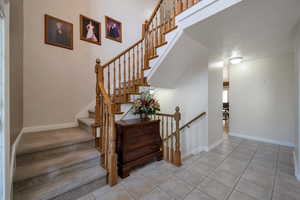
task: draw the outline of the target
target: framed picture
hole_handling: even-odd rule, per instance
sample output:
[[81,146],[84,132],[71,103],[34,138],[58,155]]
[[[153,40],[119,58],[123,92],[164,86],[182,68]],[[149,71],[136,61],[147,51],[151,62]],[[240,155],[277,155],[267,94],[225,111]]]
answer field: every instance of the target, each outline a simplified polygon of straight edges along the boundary
[[101,23],[97,21],[87,17],[80,15],[80,39],[84,41],[85,41],[99,45],[101,45]]
[[73,50],[73,24],[57,18],[47,15],[45,15],[45,44],[56,46]]
[[122,41],[122,23],[118,21],[106,16],[105,18],[106,34],[106,38],[116,41],[121,43]]

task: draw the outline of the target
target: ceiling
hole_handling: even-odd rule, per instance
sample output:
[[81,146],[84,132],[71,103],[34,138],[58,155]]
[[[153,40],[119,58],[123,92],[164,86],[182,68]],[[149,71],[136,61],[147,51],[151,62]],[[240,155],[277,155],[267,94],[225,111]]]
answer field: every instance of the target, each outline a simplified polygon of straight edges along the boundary
[[244,0],[244,1],[186,29],[185,32],[192,39],[199,42],[208,49],[210,56],[210,61],[215,62],[223,59],[227,59],[234,54],[243,56],[245,60],[257,59],[269,56],[293,51],[293,32],[300,18],[300,0]]

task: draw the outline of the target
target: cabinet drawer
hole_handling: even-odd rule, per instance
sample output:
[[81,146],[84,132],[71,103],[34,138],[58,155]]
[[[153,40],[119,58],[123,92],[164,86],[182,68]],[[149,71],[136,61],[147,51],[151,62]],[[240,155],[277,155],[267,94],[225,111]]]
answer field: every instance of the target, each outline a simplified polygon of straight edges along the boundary
[[160,145],[156,144],[151,144],[153,145],[143,146],[142,148],[131,151],[124,153],[123,158],[124,159],[123,162],[129,162],[135,160],[144,156],[151,153],[155,152],[160,151]]
[[160,143],[161,140],[159,134],[157,137],[153,137],[153,135],[142,135],[138,137],[133,137],[123,142],[127,145],[125,146],[124,147],[124,151],[130,151],[141,148],[145,146],[150,145],[154,143]]

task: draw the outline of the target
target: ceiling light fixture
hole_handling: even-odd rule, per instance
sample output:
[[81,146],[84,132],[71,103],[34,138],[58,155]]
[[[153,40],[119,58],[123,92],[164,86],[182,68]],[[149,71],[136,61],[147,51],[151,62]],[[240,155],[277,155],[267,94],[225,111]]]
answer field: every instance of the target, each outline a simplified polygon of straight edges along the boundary
[[229,59],[229,62],[234,65],[239,64],[243,61],[243,57],[233,57]]

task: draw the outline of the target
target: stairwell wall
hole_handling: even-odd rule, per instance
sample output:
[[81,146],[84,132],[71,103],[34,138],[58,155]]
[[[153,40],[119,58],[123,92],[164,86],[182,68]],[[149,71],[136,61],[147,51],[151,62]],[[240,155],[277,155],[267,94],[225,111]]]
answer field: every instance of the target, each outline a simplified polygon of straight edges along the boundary
[[10,16],[9,14],[10,20],[9,29],[10,33],[9,44],[10,56],[9,60],[10,66],[10,111],[10,124],[11,136],[10,140],[12,145],[15,141],[19,134],[20,134],[23,127],[23,46],[24,48],[23,41],[23,29],[24,25],[23,20],[24,15],[23,10],[23,0],[10,0]]
[[295,150],[295,172],[298,179],[300,182],[300,146],[299,148],[300,142],[300,121],[299,123],[300,115],[300,70],[300,23],[299,23],[296,29],[295,46],[295,74],[297,82],[296,91],[297,107],[296,120],[297,118],[296,126],[295,137],[296,141]]
[[223,83],[223,65],[211,63],[208,68],[208,146],[207,144],[208,150],[211,150],[222,142],[223,142],[223,137],[222,114],[222,105]]
[[232,65],[230,68],[230,88],[229,92],[230,110],[230,133],[234,135],[266,142],[292,146],[296,145],[295,144],[296,118],[296,93],[295,95],[296,85],[294,59],[293,52],[281,55],[277,55],[257,60],[246,60],[242,63],[238,65]]
[[[179,106],[181,110],[180,111],[182,115],[180,126],[185,124],[203,112],[207,112],[208,108],[208,78],[207,63],[206,66],[193,66],[187,68],[186,72],[181,75],[181,79],[178,80],[176,89],[169,89],[163,88],[156,89],[155,94],[161,105],[162,111],[164,113],[175,113],[175,107]],[[183,157],[203,151],[207,145],[208,140],[207,135],[208,128],[207,122],[207,118],[206,116],[193,123],[190,127],[182,131],[181,136],[181,141],[182,153]]]
[[[24,1],[24,127],[46,126],[60,124],[70,124],[74,123],[75,115],[88,105],[95,100],[95,79],[94,68],[96,58],[101,58],[103,64],[141,38],[142,25],[149,16],[156,5],[157,1],[147,0],[129,0],[125,1],[113,0],[108,1],[104,0],[53,0],[49,1],[29,0]],[[73,23],[74,27],[74,51],[44,44],[44,14],[48,14],[53,16]],[[80,23],[79,18],[80,14],[87,16],[101,22],[102,34],[102,47],[80,40],[79,27]],[[119,43],[105,38],[105,15],[123,22],[123,43]]]

